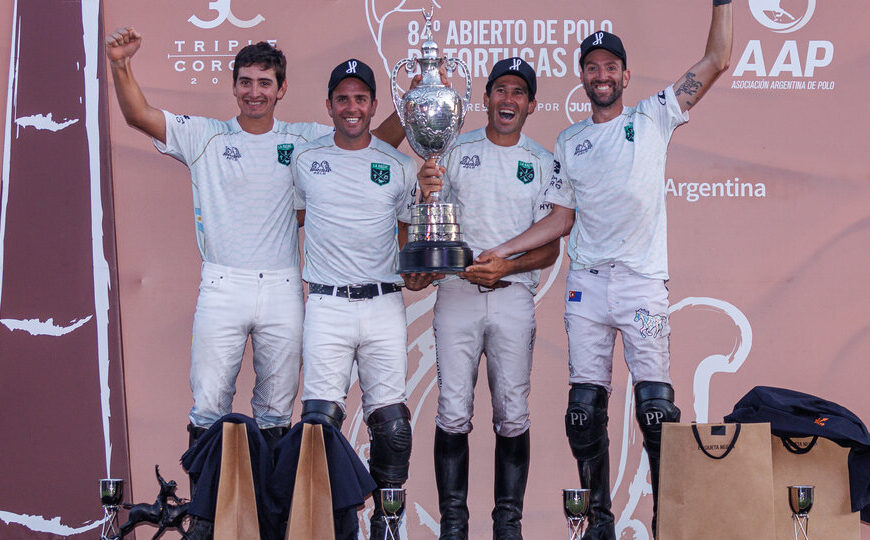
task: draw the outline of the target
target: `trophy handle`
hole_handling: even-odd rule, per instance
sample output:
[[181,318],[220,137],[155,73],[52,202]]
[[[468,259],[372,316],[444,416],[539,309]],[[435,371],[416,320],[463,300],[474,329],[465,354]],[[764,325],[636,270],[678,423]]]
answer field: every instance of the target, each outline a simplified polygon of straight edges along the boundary
[[410,74],[415,68],[411,66],[416,61],[412,58],[406,58],[399,61],[395,66],[390,77],[391,87],[391,95],[393,103],[401,124],[404,128],[405,124],[405,120],[402,113],[401,98],[399,94],[400,90],[397,81],[398,73],[403,65]]
[[469,68],[460,58],[446,58],[445,64],[449,74],[452,73],[457,67],[461,67],[466,83],[466,89],[464,97],[462,99],[462,112],[460,116],[461,120],[459,126],[460,128],[464,120],[464,118],[470,104],[472,84],[472,80]]

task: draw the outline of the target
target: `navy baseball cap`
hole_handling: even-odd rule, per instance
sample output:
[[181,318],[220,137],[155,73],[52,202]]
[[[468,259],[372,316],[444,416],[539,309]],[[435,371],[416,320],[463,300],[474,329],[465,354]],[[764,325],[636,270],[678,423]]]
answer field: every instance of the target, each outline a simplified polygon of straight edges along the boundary
[[626,59],[626,53],[624,47],[620,38],[613,34],[603,31],[599,31],[591,34],[585,38],[581,44],[581,49],[580,66],[583,67],[585,59],[588,53],[596,49],[603,49],[610,52],[622,60],[624,66],[627,64]]
[[328,93],[330,97],[334,89],[345,79],[351,77],[359,79],[371,89],[373,96],[376,91],[376,87],[374,74],[371,68],[362,61],[355,59],[350,59],[341,63],[333,69],[328,84]]
[[512,57],[497,62],[493,67],[489,75],[485,93],[489,94],[495,80],[504,75],[515,75],[521,78],[527,83],[529,94],[529,101],[534,100],[536,92],[536,75],[534,69],[525,61],[517,57]]

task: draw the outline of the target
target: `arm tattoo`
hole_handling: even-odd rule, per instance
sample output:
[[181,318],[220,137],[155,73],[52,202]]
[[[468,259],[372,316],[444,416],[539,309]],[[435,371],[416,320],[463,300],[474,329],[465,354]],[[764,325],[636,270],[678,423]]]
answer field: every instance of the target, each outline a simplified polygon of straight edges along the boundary
[[677,90],[676,89],[675,95],[679,95],[683,93],[690,95],[695,95],[703,84],[702,82],[694,80],[695,74],[692,72],[687,72],[685,76],[685,80]]

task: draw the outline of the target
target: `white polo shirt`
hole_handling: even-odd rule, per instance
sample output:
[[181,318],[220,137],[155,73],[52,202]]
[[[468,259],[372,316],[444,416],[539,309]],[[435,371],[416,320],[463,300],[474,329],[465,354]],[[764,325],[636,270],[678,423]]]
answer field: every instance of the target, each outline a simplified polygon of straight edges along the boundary
[[[551,205],[544,202],[543,197],[553,171],[553,154],[522,133],[517,144],[509,147],[496,145],[486,137],[485,127],[459,136],[454,146],[441,158],[446,170],[442,192],[442,200],[457,204],[462,237],[476,255],[520,234],[549,213]],[[506,276],[503,280],[523,283],[533,290],[538,284],[540,269]]]
[[373,135],[368,147],[358,150],[344,150],[335,145],[333,135],[326,135],[309,144],[299,146],[294,153],[291,168],[297,192],[296,208],[306,210],[303,279],[309,282],[337,286],[375,282],[397,283],[403,281],[397,273],[398,245],[396,231],[397,219],[406,223],[410,221],[416,185],[416,166],[414,160]]
[[667,148],[674,129],[688,120],[688,113],[681,111],[671,86],[661,92],[641,102],[635,107],[625,107],[621,115],[607,122],[595,124],[590,117],[566,129],[559,135],[555,148],[555,169],[544,199],[548,202],[575,210],[575,220],[568,243],[572,270],[589,268],[604,263],[621,262],[642,276],[668,280],[667,249],[666,195],[664,175]]
[[163,110],[166,121],[166,144],[154,140],[155,148],[187,165],[191,175],[197,241],[203,261],[238,268],[256,270],[272,270],[299,266],[297,223],[293,206],[293,183],[288,169],[295,146],[333,131],[333,127],[312,123],[287,123],[276,120],[270,133],[256,135],[244,132],[235,118],[226,121],[175,114]]

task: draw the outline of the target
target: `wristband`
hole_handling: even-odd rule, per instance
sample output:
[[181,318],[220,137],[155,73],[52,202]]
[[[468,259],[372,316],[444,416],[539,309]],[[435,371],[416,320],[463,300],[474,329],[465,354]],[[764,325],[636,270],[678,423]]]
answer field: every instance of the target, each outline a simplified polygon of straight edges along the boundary
[[733,1],[731,0],[713,0],[713,6],[719,6],[727,4],[729,4]]

